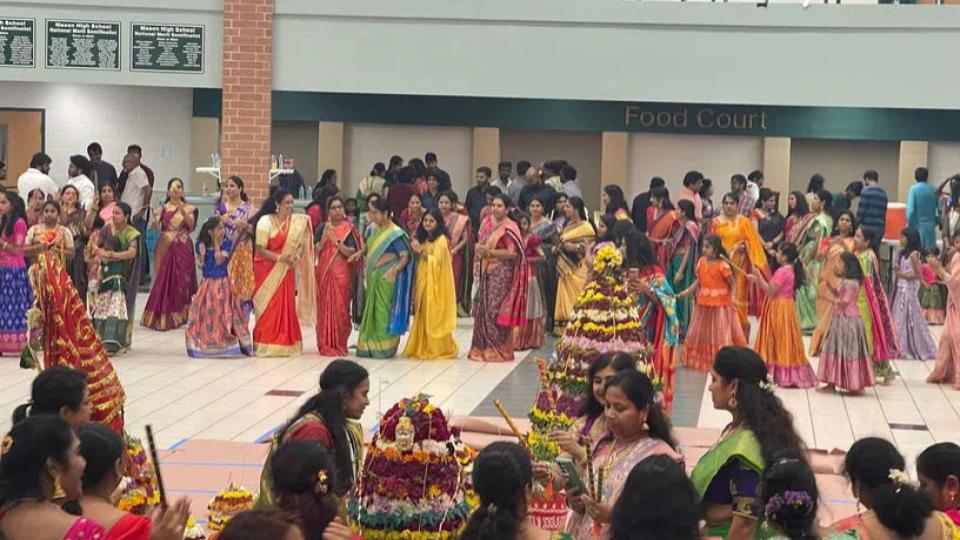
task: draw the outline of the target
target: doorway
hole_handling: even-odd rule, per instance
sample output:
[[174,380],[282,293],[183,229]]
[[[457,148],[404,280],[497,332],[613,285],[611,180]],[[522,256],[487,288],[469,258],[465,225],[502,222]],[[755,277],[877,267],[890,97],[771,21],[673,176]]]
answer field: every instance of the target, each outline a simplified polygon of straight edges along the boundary
[[27,169],[33,154],[44,151],[44,119],[45,111],[41,109],[0,109],[0,158],[6,165],[8,177],[0,182],[5,188],[15,188],[19,175]]

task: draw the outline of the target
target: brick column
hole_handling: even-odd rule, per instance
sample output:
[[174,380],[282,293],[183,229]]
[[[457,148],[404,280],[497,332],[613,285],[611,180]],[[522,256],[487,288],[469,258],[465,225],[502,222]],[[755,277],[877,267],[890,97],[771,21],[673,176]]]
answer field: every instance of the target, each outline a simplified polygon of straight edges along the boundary
[[273,36],[274,0],[223,0],[223,71],[222,75],[221,174],[223,179],[231,175],[237,175],[244,179],[246,192],[257,205],[267,196],[269,179],[269,159],[271,151]]

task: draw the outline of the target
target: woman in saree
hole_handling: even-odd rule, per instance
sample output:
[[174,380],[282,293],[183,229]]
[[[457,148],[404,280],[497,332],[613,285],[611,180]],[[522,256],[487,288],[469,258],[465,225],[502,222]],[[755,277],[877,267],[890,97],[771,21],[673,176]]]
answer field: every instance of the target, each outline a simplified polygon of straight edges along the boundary
[[809,348],[809,356],[819,356],[823,340],[833,318],[834,308],[837,298],[836,291],[838,291],[843,280],[842,276],[838,274],[838,270],[843,264],[840,256],[845,252],[854,250],[855,216],[847,209],[838,216],[834,236],[823,242],[819,248],[816,256],[820,268],[817,288],[816,307],[819,319],[811,338]]
[[722,214],[712,219],[709,226],[708,234],[715,234],[719,237],[724,248],[730,255],[730,259],[735,275],[733,295],[738,317],[745,336],[750,337],[750,324],[748,318],[748,281],[746,276],[752,273],[753,267],[759,270],[766,280],[770,277],[766,256],[760,236],[750,219],[739,214],[739,197],[733,193],[727,193],[722,200]]
[[656,260],[651,244],[644,234],[634,229],[625,235],[626,250],[625,265],[628,269],[627,281],[631,291],[638,291],[636,296],[639,308],[641,325],[652,348],[652,363],[663,384],[663,406],[668,412],[671,408],[674,393],[677,353],[679,342],[679,326],[676,307],[676,296],[668,281],[663,268]]
[[865,326],[866,335],[876,377],[890,383],[895,375],[889,360],[899,357],[899,347],[889,302],[881,280],[879,261],[872,247],[876,241],[876,234],[873,230],[859,227],[854,236],[854,246],[853,251],[860,263],[864,276],[863,285],[858,300],[858,307]]
[[95,302],[90,309],[94,327],[106,351],[110,354],[126,352],[132,344],[132,338],[135,307],[141,265],[138,255],[139,232],[130,224],[131,208],[126,203],[120,202],[113,206],[113,215],[110,221],[101,229],[96,246],[91,250],[94,258],[101,267],[100,278]]
[[326,222],[320,225],[315,232],[317,258],[316,273],[317,320],[316,327],[317,348],[321,356],[343,356],[347,354],[347,342],[352,330],[350,306],[353,295],[354,276],[358,269],[357,264],[361,254],[360,249],[362,245],[359,234],[353,225],[346,218],[343,200],[338,196],[333,196],[327,199]]
[[44,191],[40,189],[33,189],[29,194],[26,203],[26,222],[28,227],[38,224],[42,221],[42,210],[45,197]]
[[[364,273],[361,269],[365,266],[363,262],[360,262],[361,270],[354,273],[354,295],[351,310],[351,315],[353,323],[356,329],[361,325],[364,311],[366,292],[366,285]],[[370,208],[374,205],[375,201],[384,197],[376,193],[372,193],[368,196],[367,203],[367,209],[356,217],[356,227],[361,239],[360,253],[365,253],[366,249],[366,244],[373,233],[375,229],[371,216]]]
[[[784,238],[784,229],[785,219],[779,212],[777,207],[780,194],[768,188],[761,188],[756,208],[751,211],[749,215],[762,240],[767,260],[767,265],[771,275],[777,268],[777,246]],[[749,314],[759,317],[762,311],[763,304],[766,297],[765,293],[753,282],[748,282],[748,290]]]
[[161,234],[156,245],[153,259],[155,263],[154,280],[141,320],[141,325],[161,332],[178,328],[187,322],[191,300],[197,289],[196,264],[193,245],[190,235],[196,224],[199,209],[185,202],[182,179],[174,178],[168,182],[166,199],[158,211],[153,212],[154,219],[153,228],[160,228]]
[[657,260],[665,269],[668,265],[674,248],[672,241],[679,228],[677,212],[673,209],[669,199],[669,193],[666,187],[660,187],[650,190],[650,206],[648,210],[647,222],[648,226],[647,236],[654,247]]
[[557,255],[554,248],[559,245],[560,235],[555,223],[546,216],[547,208],[545,202],[540,198],[534,197],[529,204],[530,223],[531,235],[538,237],[543,255],[535,264],[535,269],[540,287],[544,312],[544,331],[551,331],[554,326],[554,312],[556,303],[557,283]]
[[788,196],[788,213],[784,222],[783,239],[792,243],[795,242],[797,235],[796,231],[805,227],[809,221],[816,216],[810,212],[806,199],[802,193],[798,191],[793,191]]
[[570,197],[564,208],[567,223],[560,237],[560,244],[553,249],[557,257],[557,267],[558,283],[556,297],[554,334],[560,336],[578,297],[585,287],[588,270],[586,262],[586,248],[595,236],[594,227],[587,221],[583,200],[578,197]]
[[361,357],[380,358],[390,358],[396,355],[401,337],[408,330],[415,263],[411,261],[410,241],[406,232],[391,221],[389,200],[384,199],[370,200],[369,211],[374,228],[365,246],[365,300],[357,347],[357,355]]
[[586,258],[587,274],[586,282],[588,283],[595,279],[593,266],[597,253],[605,247],[611,247],[615,249],[618,247],[615,240],[614,231],[617,221],[611,214],[602,214],[597,217],[595,224],[596,236],[588,245]]
[[409,358],[428,360],[457,358],[459,347],[453,335],[457,322],[456,297],[450,253],[443,217],[437,209],[426,211],[411,244],[411,249],[416,258],[416,274],[413,293],[413,306],[414,318],[403,355]]
[[[592,467],[580,466],[581,478],[590,478],[593,471],[603,471],[603,485],[596,485],[602,491],[595,500],[590,494],[580,494],[568,497],[568,503],[572,510],[565,530],[574,538],[581,540],[599,540],[608,538],[613,507],[620,495],[629,474],[636,464],[651,456],[664,454],[679,464],[683,461],[682,455],[677,451],[669,420],[659,403],[651,380],[639,370],[626,370],[615,373],[604,387],[604,399],[607,403],[606,416],[608,432],[597,441],[593,441]],[[592,478],[587,485],[595,485]]]
[[604,186],[601,196],[601,205],[603,206],[605,214],[613,216],[616,220],[632,220],[622,187],[614,184]]
[[481,228],[477,249],[477,263],[479,270],[478,290],[473,308],[474,326],[471,347],[468,358],[475,361],[496,362],[512,361],[514,357],[513,328],[525,324],[528,282],[525,278],[522,234],[517,223],[508,216],[510,201],[506,195],[497,194],[491,205],[490,227]]
[[931,256],[927,258],[928,263],[937,276],[946,286],[948,290],[946,314],[944,325],[937,350],[935,366],[927,378],[927,383],[944,383],[951,384],[960,391],[960,235],[955,235],[952,240],[950,248],[947,252],[949,263],[946,268],[936,257]]
[[529,214],[519,213],[519,225],[523,240],[523,247],[526,264],[526,272],[528,285],[527,306],[524,325],[514,328],[513,334],[514,350],[519,351],[537,349],[543,345],[544,333],[544,310],[543,296],[539,279],[538,267],[543,259],[543,252],[540,238],[531,232],[530,219]]
[[469,316],[472,285],[472,274],[471,265],[473,253],[472,246],[473,230],[471,226],[469,217],[456,211],[458,202],[456,194],[451,191],[441,193],[438,197],[438,207],[444,220],[444,225],[448,236],[457,298],[458,316]]
[[411,195],[406,208],[400,214],[398,223],[407,233],[411,237],[415,234],[425,213],[425,209],[423,205],[423,196],[419,193],[415,193]]
[[238,176],[232,176],[223,184],[221,202],[216,206],[215,215],[219,216],[225,227],[225,237],[232,245],[228,267],[228,276],[235,296],[239,301],[247,316],[253,310],[252,297],[254,287],[252,235],[253,229],[249,221],[257,210],[249,203],[242,179]]
[[34,301],[28,277],[24,252],[27,230],[24,201],[13,191],[0,192],[0,354],[19,355],[27,341],[27,311]]
[[89,237],[88,229],[85,224],[86,211],[79,206],[80,192],[74,185],[65,185],[60,192],[60,224],[67,228],[72,236],[75,249],[72,259],[67,261],[68,272],[82,302],[86,305],[88,286],[88,277],[84,254]]
[[818,323],[817,301],[818,285],[821,278],[821,264],[817,257],[818,251],[823,241],[828,238],[833,228],[833,219],[825,210],[826,201],[830,199],[830,194],[824,190],[812,197],[811,211],[794,226],[788,241],[798,246],[800,258],[804,266],[806,277],[805,283],[796,293],[796,301],[798,320],[802,333],[806,335],[812,334]]
[[[666,271],[669,283],[673,291],[682,291],[688,288],[696,277],[695,269],[699,256],[698,250],[700,235],[700,228],[695,218],[695,213],[693,202],[686,200],[682,200],[677,203],[678,208],[676,212],[678,226],[671,241],[673,248]],[[682,341],[688,329],[693,308],[693,298],[687,297],[677,300],[676,308],[680,334]]]
[[298,356],[302,351],[301,324],[314,325],[316,312],[316,283],[314,273],[314,246],[309,216],[293,213],[293,195],[281,189],[268,199],[251,221],[254,228],[254,274],[255,284],[253,300],[256,319],[253,335],[254,351],[257,356]]
[[57,255],[62,258],[61,266],[65,267],[67,261],[73,258],[75,254],[75,248],[72,235],[68,229],[59,223],[61,209],[59,203],[51,200],[43,204],[41,221],[28,229],[25,241],[24,253],[30,256],[31,261],[36,261],[40,252],[55,251]]
[[705,512],[707,537],[717,537],[730,540],[750,540],[754,538],[764,514],[764,508],[761,502],[760,482],[767,465],[785,457],[803,459],[804,451],[800,436],[796,433],[792,417],[774,393],[767,369],[761,357],[751,349],[731,346],[720,350],[714,362],[709,389],[714,409],[731,412],[732,421],[723,431],[720,439],[699,461],[691,474],[691,479],[701,499]]
[[556,230],[562,232],[567,224],[568,220],[566,216],[566,207],[568,202],[568,198],[564,193],[559,193],[554,200],[554,206],[549,210],[550,218],[553,222]]
[[87,211],[85,218],[85,225],[88,231],[92,231],[97,228],[96,218],[99,217],[104,224],[111,222],[114,208],[118,202],[116,196],[114,188],[111,184],[101,184],[99,188],[92,205]]

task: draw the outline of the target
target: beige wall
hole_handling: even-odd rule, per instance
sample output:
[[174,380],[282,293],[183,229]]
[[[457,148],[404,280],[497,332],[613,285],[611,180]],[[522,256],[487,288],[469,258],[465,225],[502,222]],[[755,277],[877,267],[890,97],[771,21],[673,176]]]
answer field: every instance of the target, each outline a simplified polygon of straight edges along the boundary
[[[473,129],[468,127],[412,126],[368,124],[346,124],[344,131],[344,167],[341,183],[347,193],[355,193],[359,181],[369,173],[374,163],[379,162],[387,163],[392,155],[401,155],[405,161],[414,157],[423,158],[424,154],[431,151],[437,154],[440,167],[450,174],[453,188],[460,196],[464,195],[472,183],[472,149]],[[496,163],[491,163],[491,168],[496,169]]]
[[864,170],[873,169],[879,173],[880,183],[893,199],[897,194],[900,142],[798,139],[792,141],[790,172],[790,190],[805,191],[810,178],[814,173],[820,173],[825,177],[827,190],[833,192],[844,189],[850,181],[861,180]]
[[[587,206],[593,209],[598,207],[601,182],[602,133],[563,131],[529,130],[511,130],[503,129],[500,133],[501,159],[511,161],[515,170],[517,161],[525,160],[537,165],[545,161],[563,159],[569,162],[578,172],[578,178]],[[495,169],[497,164],[493,163],[490,168]]]
[[928,155],[931,184],[938,185],[945,179],[956,174],[960,173],[960,142],[930,142]]
[[698,170],[713,181],[715,187],[714,202],[718,204],[723,193],[729,191],[730,177],[735,173],[747,174],[755,169],[761,169],[763,162],[763,138],[753,137],[688,135],[635,133],[630,136],[629,170],[630,174],[630,188],[626,190],[629,198],[649,189],[649,180],[656,175],[664,178],[671,193],[676,194],[682,186],[683,175],[690,170]]
[[274,121],[272,127],[272,153],[278,155],[282,153],[285,157],[292,157],[295,161],[295,167],[303,177],[308,197],[310,191],[319,179],[318,162],[319,130],[317,122],[285,121]]

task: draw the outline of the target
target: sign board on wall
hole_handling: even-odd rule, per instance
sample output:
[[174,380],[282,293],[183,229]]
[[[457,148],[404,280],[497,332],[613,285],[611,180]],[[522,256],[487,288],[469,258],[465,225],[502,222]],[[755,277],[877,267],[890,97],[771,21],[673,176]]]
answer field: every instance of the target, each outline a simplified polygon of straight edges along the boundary
[[35,67],[35,20],[24,18],[0,18],[0,66],[27,67]]
[[204,25],[156,24],[132,23],[131,52],[131,71],[152,71],[194,73],[204,73]]
[[64,20],[48,19],[46,23],[47,37],[46,68],[90,69],[120,71],[120,22]]

